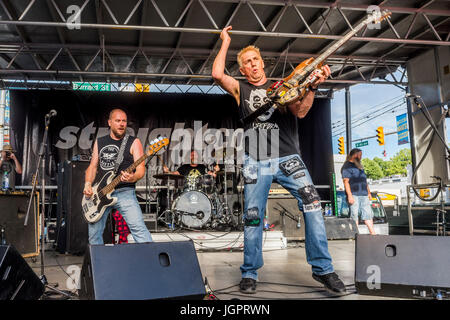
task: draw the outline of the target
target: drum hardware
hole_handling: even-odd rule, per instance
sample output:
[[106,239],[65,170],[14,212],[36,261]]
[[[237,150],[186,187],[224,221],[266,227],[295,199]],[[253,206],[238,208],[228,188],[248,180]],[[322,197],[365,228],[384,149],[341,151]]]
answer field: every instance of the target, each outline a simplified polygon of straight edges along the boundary
[[[233,216],[238,217],[241,213],[242,203],[234,203],[232,208],[229,207],[227,196],[229,192],[230,182],[226,180],[232,173],[233,177],[232,188],[239,193],[238,198],[242,199],[243,188],[239,188],[239,182],[242,181],[241,176],[241,166],[232,165],[238,169],[237,172],[228,171],[225,165],[224,170],[217,172],[217,176],[223,176],[223,181],[217,181],[213,175],[207,174],[197,177],[186,178],[180,175],[167,173],[154,175],[154,178],[162,180],[162,185],[158,189],[168,189],[167,202],[167,209],[159,215],[158,220],[163,222],[173,230],[177,227],[185,227],[191,229],[197,229],[226,227],[238,227],[240,223],[234,221]],[[178,182],[184,179],[185,183],[183,188],[170,186],[170,181]],[[219,186],[223,187],[223,190],[219,190]],[[176,191],[182,191],[177,195]]]
[[167,209],[162,213],[158,219],[163,216],[163,218],[164,216],[166,221],[163,221],[167,224],[167,220],[169,214],[171,216],[172,220],[171,218],[172,223],[169,226],[173,231],[174,227],[174,216],[170,210],[172,204],[173,198],[173,192],[176,188],[172,188],[171,189],[170,180],[178,181],[176,180],[184,179],[184,177],[176,174],[162,173],[164,174],[157,174],[153,176],[156,179],[160,179],[164,182],[161,183],[166,183],[167,193]]

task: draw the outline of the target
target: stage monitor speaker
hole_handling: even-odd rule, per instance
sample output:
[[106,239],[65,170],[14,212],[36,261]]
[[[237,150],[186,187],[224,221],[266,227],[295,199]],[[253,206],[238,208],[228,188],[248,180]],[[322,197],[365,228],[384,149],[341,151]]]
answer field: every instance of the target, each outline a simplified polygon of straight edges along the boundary
[[44,292],[45,288],[41,281],[17,250],[11,245],[0,245],[0,300],[36,300],[40,298]]
[[359,294],[367,295],[412,298],[435,298],[439,291],[445,293],[450,291],[450,237],[424,236],[407,236],[399,235],[395,236],[383,235],[372,236],[358,234],[356,238],[355,279],[355,285]]
[[0,224],[5,230],[4,236],[7,243],[12,245],[25,257],[35,256],[39,254],[39,230],[38,213],[37,196],[34,197],[30,212],[28,219],[27,226],[24,226],[24,223],[28,207],[30,197],[28,193],[20,192],[13,192],[8,194],[0,194]]
[[140,300],[163,299],[203,299],[206,293],[204,284],[193,241],[175,241],[173,242],[159,242],[112,245],[89,245],[86,252],[81,273],[79,295],[81,299],[96,300]]

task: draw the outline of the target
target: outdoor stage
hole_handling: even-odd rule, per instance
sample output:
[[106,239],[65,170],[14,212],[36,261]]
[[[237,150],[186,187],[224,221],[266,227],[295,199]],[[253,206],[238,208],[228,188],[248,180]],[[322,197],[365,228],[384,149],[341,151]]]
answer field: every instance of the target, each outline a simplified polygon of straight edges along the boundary
[[[356,293],[354,285],[355,265],[355,240],[337,240],[329,241],[329,249],[333,259],[333,264],[336,272],[347,286],[348,294],[338,297],[327,292],[322,285],[311,278],[311,267],[307,264],[305,255],[304,242],[293,243],[289,242],[287,247],[282,247],[282,241],[278,242],[276,232],[265,232],[268,236],[264,248],[264,267],[260,269],[257,293],[252,295],[245,295],[239,292],[238,285],[241,279],[239,268],[243,260],[243,253],[241,249],[224,250],[198,249],[198,239],[195,239],[197,254],[203,278],[207,278],[208,284],[218,299],[223,300],[239,299],[244,300],[264,299],[277,300],[303,299],[314,300],[328,299],[349,300],[372,300],[397,299],[390,297],[381,297],[360,295]],[[67,274],[75,278],[77,274],[78,266],[81,270],[83,257],[66,254],[60,254],[49,248],[45,254],[45,274],[50,285],[58,284],[57,289],[62,290],[68,290],[77,293]],[[167,241],[169,236],[177,240],[181,234],[167,233],[153,233],[154,241]],[[33,262],[31,258],[26,259],[35,272],[40,276],[40,256],[36,256],[37,260]],[[210,235],[218,236],[226,234],[223,232],[211,232]],[[65,298],[59,295],[50,295],[50,299]],[[239,232],[226,235],[235,239]],[[190,232],[187,236],[195,237]],[[72,299],[78,299],[75,295]],[[220,243],[216,242],[217,248]]]

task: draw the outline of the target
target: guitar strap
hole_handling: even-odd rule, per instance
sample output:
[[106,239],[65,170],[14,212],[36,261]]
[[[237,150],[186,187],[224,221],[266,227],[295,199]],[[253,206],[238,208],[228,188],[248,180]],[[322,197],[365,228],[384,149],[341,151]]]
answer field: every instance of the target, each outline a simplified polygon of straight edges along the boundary
[[129,136],[128,132],[124,137],[121,144],[119,151],[118,157],[117,157],[115,166],[114,170],[114,174],[117,175],[118,171],[117,173],[119,167],[123,160],[123,157],[125,149]]

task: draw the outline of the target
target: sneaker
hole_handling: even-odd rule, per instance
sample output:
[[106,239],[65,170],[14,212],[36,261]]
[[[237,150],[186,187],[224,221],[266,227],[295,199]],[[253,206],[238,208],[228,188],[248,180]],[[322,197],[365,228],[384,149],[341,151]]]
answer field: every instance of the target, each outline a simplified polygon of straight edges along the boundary
[[327,290],[333,293],[336,293],[341,294],[346,292],[346,288],[343,282],[339,279],[338,275],[334,272],[326,274],[322,275],[320,275],[312,274],[313,279],[323,284]]
[[248,294],[252,294],[256,293],[256,280],[249,278],[242,278],[242,279],[239,285],[240,292]]

